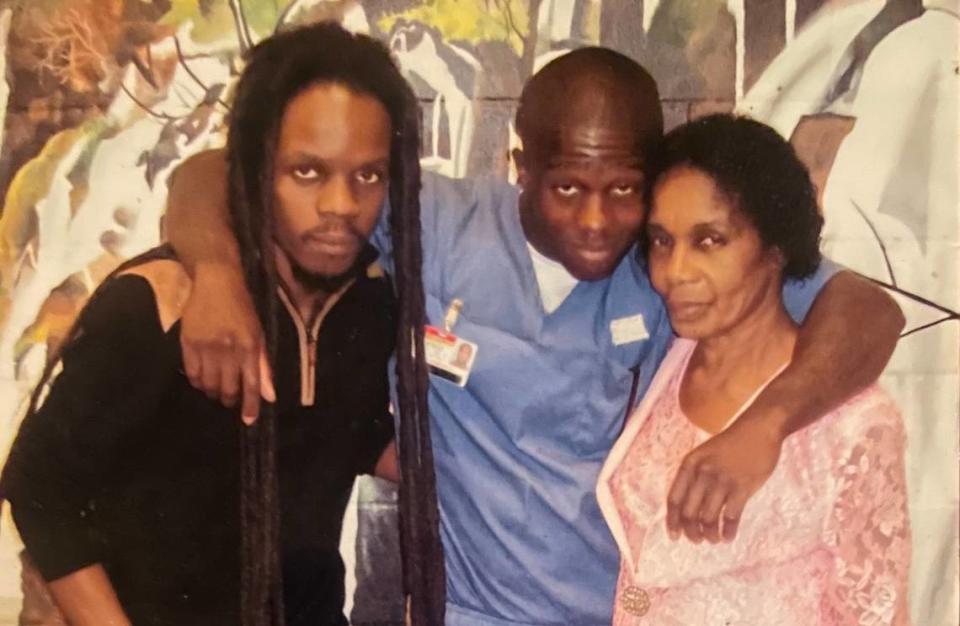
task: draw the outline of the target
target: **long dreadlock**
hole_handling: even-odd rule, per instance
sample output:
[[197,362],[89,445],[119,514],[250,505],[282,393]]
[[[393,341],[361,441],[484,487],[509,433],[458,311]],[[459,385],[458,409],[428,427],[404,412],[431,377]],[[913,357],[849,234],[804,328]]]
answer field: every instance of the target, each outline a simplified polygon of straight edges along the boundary
[[[253,48],[237,88],[228,135],[229,198],[233,229],[239,245],[244,275],[262,325],[270,364],[276,364],[277,339],[276,292],[278,280],[272,252],[274,233],[274,161],[282,117],[287,104],[306,88],[321,83],[337,83],[376,99],[387,109],[392,125],[389,180],[390,224],[400,305],[396,359],[401,458],[400,510],[404,582],[413,624],[428,626],[443,624],[445,580],[427,406],[427,371],[423,351],[424,297],[421,279],[419,129],[419,110],[415,97],[383,45],[369,37],[351,34],[334,23],[323,23],[274,35]],[[241,604],[244,626],[274,626],[284,623],[279,556],[279,524],[275,408],[267,405],[255,426],[245,428],[241,437],[241,491],[242,553]]]

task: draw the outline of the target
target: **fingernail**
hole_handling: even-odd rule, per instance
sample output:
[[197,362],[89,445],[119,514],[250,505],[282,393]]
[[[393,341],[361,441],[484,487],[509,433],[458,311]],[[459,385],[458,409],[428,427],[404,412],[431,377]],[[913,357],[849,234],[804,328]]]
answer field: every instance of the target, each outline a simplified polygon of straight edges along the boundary
[[256,416],[254,415],[243,415],[242,418],[242,422],[247,426],[252,426],[256,420]]

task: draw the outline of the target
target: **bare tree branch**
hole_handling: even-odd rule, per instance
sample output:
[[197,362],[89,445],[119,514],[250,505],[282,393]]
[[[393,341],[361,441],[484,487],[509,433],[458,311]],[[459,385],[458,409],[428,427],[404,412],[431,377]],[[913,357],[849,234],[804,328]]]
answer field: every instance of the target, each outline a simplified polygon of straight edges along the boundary
[[[191,78],[203,89],[205,93],[210,93],[210,89],[191,68],[188,63],[186,58],[183,53],[181,45],[178,36],[173,37],[178,60],[180,64]],[[230,106],[220,98],[218,98],[217,103],[221,104],[225,109],[230,110]]]
[[880,249],[890,280],[893,286],[897,287],[897,282],[889,256],[884,243],[873,223],[866,214],[856,202],[850,201],[854,208],[859,214],[866,224],[873,235]]
[[253,42],[243,8],[241,0],[228,0],[229,7],[233,15],[241,53],[245,54],[252,46]]
[[902,339],[910,335],[933,327],[946,322],[954,320],[960,320],[960,316],[953,315],[955,316],[948,316],[920,326],[905,332],[900,335],[901,340]]
[[528,7],[528,34],[526,38],[523,38],[523,50],[521,60],[521,76],[528,77],[532,74],[539,34],[538,28],[541,0],[530,0]]
[[275,25],[274,34],[280,31],[292,14],[293,10],[300,4],[298,0],[290,0],[290,1],[278,17]]
[[522,46],[525,39],[523,34],[517,26],[515,17],[514,17],[512,9],[512,0],[493,0],[495,5],[504,18],[506,29],[516,35]]
[[153,117],[169,121],[183,119],[180,117],[176,117],[163,113],[157,113],[135,96],[121,81],[119,84],[120,89],[141,109]]

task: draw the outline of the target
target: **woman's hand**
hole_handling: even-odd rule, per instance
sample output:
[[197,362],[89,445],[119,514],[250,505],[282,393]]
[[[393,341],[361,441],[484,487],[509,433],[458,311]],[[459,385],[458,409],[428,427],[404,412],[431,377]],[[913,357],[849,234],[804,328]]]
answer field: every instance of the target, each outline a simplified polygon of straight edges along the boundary
[[182,347],[185,373],[193,386],[205,392],[210,398],[232,407],[242,398],[241,414],[245,423],[252,424],[258,415],[260,396],[271,402],[275,401],[272,377],[263,347],[261,327],[241,273],[236,267],[226,264],[197,265],[194,285],[183,313],[180,338]]
[[767,480],[777,465],[784,437],[781,433],[759,421],[739,421],[688,453],[681,464],[669,492],[667,506],[667,530],[674,540],[684,534],[692,541],[698,543],[704,539],[714,543],[734,540],[745,503]]

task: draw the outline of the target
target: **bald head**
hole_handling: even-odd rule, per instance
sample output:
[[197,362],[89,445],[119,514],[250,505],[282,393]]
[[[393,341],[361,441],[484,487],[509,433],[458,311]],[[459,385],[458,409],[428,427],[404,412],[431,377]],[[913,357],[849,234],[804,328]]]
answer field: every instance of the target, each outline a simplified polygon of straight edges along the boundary
[[624,55],[605,48],[589,47],[576,50],[549,62],[527,82],[521,95],[516,121],[517,129],[529,157],[543,159],[560,150],[564,138],[574,128],[577,132],[611,135],[630,142],[639,155],[645,154],[663,135],[662,112],[655,80],[638,64]]
[[655,82],[645,70],[629,58],[606,48],[583,48],[558,58],[544,67],[524,87],[517,115],[517,127],[524,147],[513,152],[522,191],[519,200],[521,223],[527,239],[540,253],[562,264],[578,280],[600,280],[611,274],[638,237],[644,215],[643,180],[651,149],[661,140],[663,129],[662,113]]

